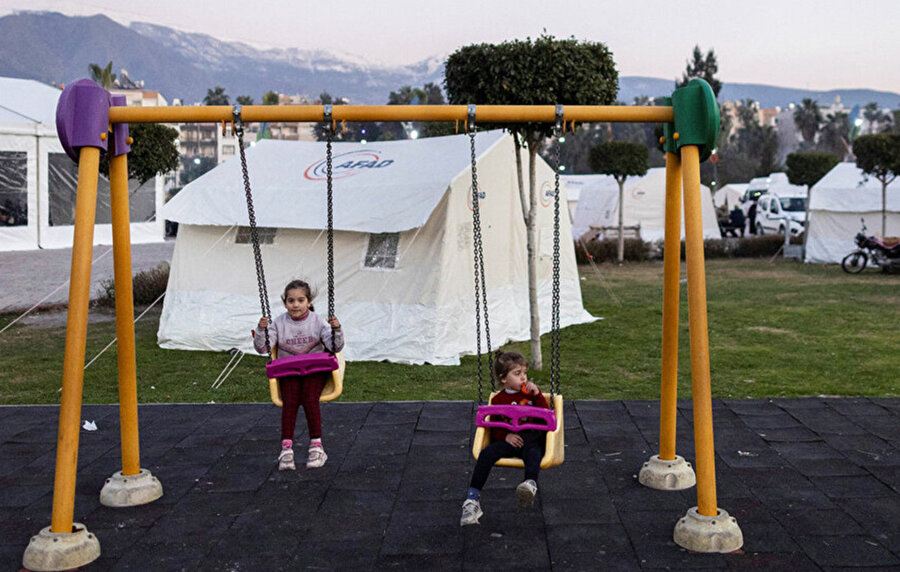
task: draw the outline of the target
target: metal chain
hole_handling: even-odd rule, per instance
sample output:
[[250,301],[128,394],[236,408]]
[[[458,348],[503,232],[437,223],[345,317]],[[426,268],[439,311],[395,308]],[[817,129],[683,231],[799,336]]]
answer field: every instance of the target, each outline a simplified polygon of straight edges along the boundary
[[481,306],[483,305],[488,368],[491,384],[491,391],[495,388],[493,372],[493,357],[491,351],[488,310],[484,269],[482,238],[480,220],[479,196],[475,140],[476,130],[474,122],[474,110],[470,108],[469,130],[470,140],[472,183],[473,240],[475,295],[476,346],[477,358],[477,371],[479,402],[483,402],[481,335],[480,329],[481,323]]
[[[333,191],[332,162],[332,140],[334,132],[333,125],[330,117],[326,117],[328,124],[326,127],[326,154],[327,176],[327,273],[328,295],[328,316],[329,318],[335,315],[334,295],[334,248],[333,225]],[[334,329],[331,329],[331,345],[332,353],[334,353],[336,335]]]
[[[245,194],[246,198],[250,228],[250,236],[254,254],[259,295],[262,315],[271,321],[271,314],[268,297],[255,214],[243,139],[243,127],[241,117],[241,105],[235,105],[233,109],[233,132],[237,136]],[[267,327],[264,331],[266,354],[271,356],[271,344]]]
[[555,138],[554,191],[553,261],[552,288],[552,318],[550,388],[551,402],[554,394],[559,393],[560,345],[560,183],[560,170],[561,156],[560,137],[562,136],[563,114],[563,106],[557,105],[557,122],[554,130]]

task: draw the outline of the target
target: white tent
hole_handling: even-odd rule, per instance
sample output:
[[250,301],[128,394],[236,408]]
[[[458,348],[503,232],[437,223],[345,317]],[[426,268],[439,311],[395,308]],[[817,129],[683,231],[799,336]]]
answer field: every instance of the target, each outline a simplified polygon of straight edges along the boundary
[[[405,363],[458,364],[461,355],[475,352],[475,336],[470,157],[467,135],[368,144],[334,143],[334,203],[335,311],[345,328],[347,360],[388,360]],[[180,223],[158,335],[160,347],[177,349],[252,351],[249,334],[260,314],[253,254],[247,231],[248,219],[239,159],[234,157],[191,183],[162,209],[166,218]],[[326,221],[325,144],[319,143],[264,140],[248,150],[247,159],[253,190],[255,213],[264,240],[261,249],[273,316],[283,311],[280,295],[285,283],[294,278],[305,279],[318,289],[317,310],[326,312]],[[477,135],[477,168],[492,347],[529,337],[526,235],[518,196],[513,138],[498,131]],[[541,160],[537,167],[537,183],[540,190],[538,284],[542,333],[550,330],[552,259],[553,171]],[[583,306],[568,217],[561,216],[561,326],[593,321]]]
[[567,198],[567,203],[570,221],[574,221],[575,213],[577,209],[577,204],[581,194],[582,189],[586,183],[585,178],[578,176],[560,176],[560,184],[565,187],[565,191]]
[[[71,247],[72,243],[77,175],[77,166],[64,152],[57,138],[55,116],[60,90],[36,81],[10,78],[0,78],[0,251]],[[133,181],[130,196],[131,242],[152,242],[164,240],[164,221],[154,216],[163,203],[163,184],[161,176],[138,188]],[[111,244],[112,239],[108,180],[101,176],[98,186],[98,196],[94,244]]]
[[[665,211],[665,168],[652,168],[643,178],[631,177],[626,179],[624,191],[624,226],[640,225],[640,236],[645,241],[652,242],[664,239]],[[579,238],[590,230],[590,226],[601,227],[618,226],[618,184],[611,175],[574,175],[566,177],[570,180],[575,179],[584,181],[577,207],[572,229],[573,236]],[[709,188],[701,185],[701,201],[704,238],[721,238],[714,207]],[[683,215],[682,217],[682,239],[684,236]]]
[[748,185],[747,183],[740,184],[736,183],[732,183],[724,186],[715,193],[713,197],[715,207],[720,208],[724,205],[729,212],[740,204]]
[[794,185],[790,183],[787,174],[782,172],[772,173],[766,177],[760,177],[752,179],[745,190],[763,190],[761,191],[777,194],[781,197],[805,197],[807,193],[806,187],[802,185]]
[[[862,228],[861,218],[865,221],[868,234],[881,234],[882,199],[881,183],[873,177],[867,177],[854,163],[844,162],[838,164],[813,187],[810,194],[810,226],[805,262],[828,263],[839,263],[845,255],[855,249],[854,237]],[[887,236],[900,236],[900,182],[895,180],[887,189]]]

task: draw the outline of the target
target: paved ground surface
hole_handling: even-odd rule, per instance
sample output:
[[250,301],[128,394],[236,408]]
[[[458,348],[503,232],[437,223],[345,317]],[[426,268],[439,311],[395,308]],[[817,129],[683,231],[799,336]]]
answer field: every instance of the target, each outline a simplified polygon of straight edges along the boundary
[[[117,409],[113,406],[85,406],[83,418],[95,422],[99,430],[81,433],[75,517],[99,538],[103,556],[85,570],[519,570],[748,569],[789,570],[900,569],[900,399],[782,399],[714,401],[717,453],[718,505],[736,517],[745,537],[744,551],[736,554],[691,554],[672,542],[674,523],[696,504],[696,491],[660,492],[639,486],[635,475],[657,441],[658,409],[653,402],[581,401],[566,404],[566,463],[541,473],[539,497],[533,510],[517,509],[513,489],[522,477],[518,470],[496,468],[482,497],[485,513],[481,525],[459,528],[460,505],[473,464],[469,450],[473,404],[462,402],[325,403],[325,444],[330,459],[321,470],[276,471],[279,413],[271,404],[141,405],[142,465],[162,480],[166,496],[146,506],[123,509],[102,507],[97,496],[104,480],[120,467]],[[4,406],[0,416],[0,570],[17,570],[30,536],[49,524],[58,408],[47,406]],[[682,402],[679,417],[679,453],[692,460],[690,402]]]
[[[46,305],[66,304],[68,300],[68,284],[71,268],[71,249],[39,249],[26,251],[0,252],[0,312],[24,311],[39,303]],[[174,248],[174,240],[164,242],[132,245],[132,263],[133,273],[152,268],[161,262],[170,262]],[[91,296],[95,298],[102,282],[113,278],[113,261],[112,246],[94,246],[93,255]]]

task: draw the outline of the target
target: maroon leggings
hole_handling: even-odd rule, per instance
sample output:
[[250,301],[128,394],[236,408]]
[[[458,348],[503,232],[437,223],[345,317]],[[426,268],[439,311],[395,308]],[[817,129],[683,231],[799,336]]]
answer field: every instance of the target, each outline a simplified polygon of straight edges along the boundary
[[328,376],[331,376],[331,372],[321,372],[302,376],[292,376],[279,379],[280,392],[283,404],[281,422],[281,440],[288,439],[293,440],[298,411],[301,403],[305,414],[310,438],[320,438],[322,434],[321,423],[321,416],[319,400]]

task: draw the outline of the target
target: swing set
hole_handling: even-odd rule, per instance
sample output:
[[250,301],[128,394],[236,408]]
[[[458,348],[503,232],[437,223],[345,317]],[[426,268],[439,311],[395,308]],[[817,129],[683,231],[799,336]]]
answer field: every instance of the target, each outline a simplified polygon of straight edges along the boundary
[[[401,121],[463,121],[472,137],[472,157],[476,311],[483,306],[489,368],[491,364],[487,302],[478,216],[478,196],[474,149],[475,121],[487,123],[549,123],[557,125],[557,135],[577,122],[638,122],[663,123],[664,135],[661,141],[666,152],[666,244],[679,244],[683,192],[684,204],[696,473],[675,451],[680,260],[678,248],[664,250],[663,345],[661,384],[660,449],[642,468],[640,482],[655,488],[674,490],[697,484],[697,503],[675,525],[673,536],[677,544],[696,552],[732,552],[744,543],[737,521],[716,505],[716,495],[705,276],[700,195],[700,162],[706,160],[714,149],[719,127],[719,111],[713,92],[705,81],[694,79],[660,106],[447,105],[387,106],[256,106],[126,107],[125,96],[113,96],[90,80],[80,80],[67,86],[59,98],[56,127],[64,150],[79,164],[69,296],[51,523],[31,539],[22,561],[31,570],[56,570],[82,567],[100,556],[99,540],[82,524],[73,522],[96,199],[101,148],[109,152],[112,214],[122,467],[103,486],[101,501],[106,506],[134,506],[154,501],[162,495],[162,484],[140,465],[128,195],[127,157],[132,141],[128,134],[129,123],[221,123],[224,129],[228,122],[239,139],[263,315],[269,315],[264,275],[255,228],[246,162],[243,157],[242,124],[246,122],[327,122],[333,131],[338,122]],[[552,411],[513,411],[480,406],[473,455],[487,444],[487,429],[503,416],[507,427],[524,429],[523,417],[544,420],[536,424],[549,433],[542,468],[563,463],[563,401],[559,391],[559,299],[558,276],[559,236],[558,137],[554,235],[553,353],[550,384]],[[328,367],[333,373],[323,401],[340,395],[344,373],[342,356],[325,354],[301,365],[275,358],[267,367],[272,399],[277,405],[277,376],[293,367]],[[329,168],[329,315],[333,315],[333,282],[330,216],[331,180]],[[480,329],[477,325],[479,402],[482,396]],[[499,464],[522,463],[517,459],[502,459]]]

